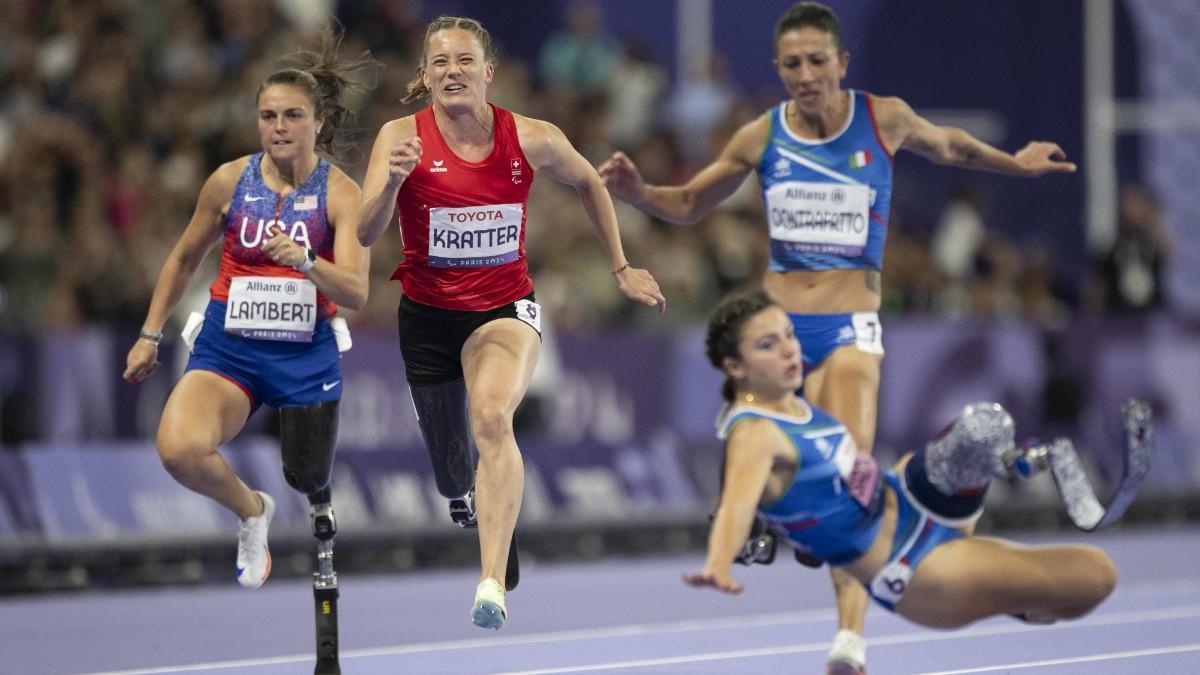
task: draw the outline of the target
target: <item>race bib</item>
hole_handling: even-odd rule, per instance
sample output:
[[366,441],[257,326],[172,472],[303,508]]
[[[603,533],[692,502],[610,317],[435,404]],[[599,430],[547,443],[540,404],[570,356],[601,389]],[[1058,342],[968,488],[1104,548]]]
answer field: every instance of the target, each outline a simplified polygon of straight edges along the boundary
[[530,325],[540,336],[541,332],[541,308],[538,303],[524,299],[515,301],[514,306],[518,319]]
[[766,190],[765,197],[770,236],[774,243],[791,252],[828,254],[856,257],[861,255],[868,239],[869,227],[870,188],[866,185],[797,182],[781,182]]
[[496,205],[429,209],[430,228],[429,232],[428,263],[430,267],[449,268],[484,267],[496,266],[518,260],[523,210],[523,204],[501,204]]
[[316,323],[316,287],[311,280],[261,276],[257,277],[234,277],[230,284],[225,321],[225,331],[241,337],[254,339],[299,342],[311,342]]
[[913,573],[911,567],[901,561],[897,560],[890,563],[883,568],[872,581],[871,588],[871,594],[875,597],[888,603],[894,605],[899,602],[911,581]]
[[877,463],[871,455],[858,451],[855,443],[850,435],[846,434],[836,450],[833,459],[842,481],[852,498],[870,513],[875,513],[882,506],[882,484]]
[[884,355],[881,324],[877,312],[857,312],[852,314],[852,321],[855,333],[855,343],[857,348],[864,353]]

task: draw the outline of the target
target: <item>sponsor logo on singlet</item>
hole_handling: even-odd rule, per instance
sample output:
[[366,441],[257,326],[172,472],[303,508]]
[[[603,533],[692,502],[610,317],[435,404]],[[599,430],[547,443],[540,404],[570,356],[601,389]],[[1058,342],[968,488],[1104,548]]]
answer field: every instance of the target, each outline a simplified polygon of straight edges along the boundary
[[790,251],[855,256],[861,255],[869,235],[869,222],[870,188],[865,185],[786,181],[771,186],[766,192],[766,203],[770,235],[773,241]]
[[432,267],[455,268],[495,266],[515,261],[519,257],[520,233],[523,217],[523,205],[518,203],[464,207],[439,207],[429,209],[429,227],[428,264]]
[[226,310],[225,331],[242,337],[255,339],[311,342],[316,322],[316,288],[312,281],[307,279],[283,279],[272,277],[251,277],[241,276],[231,278]]

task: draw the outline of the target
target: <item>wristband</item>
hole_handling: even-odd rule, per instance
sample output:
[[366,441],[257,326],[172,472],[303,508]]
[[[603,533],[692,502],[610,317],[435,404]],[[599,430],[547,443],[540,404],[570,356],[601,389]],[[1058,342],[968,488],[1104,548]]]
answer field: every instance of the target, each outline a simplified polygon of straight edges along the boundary
[[139,339],[143,340],[156,346],[160,344],[164,336],[164,334],[160,331],[158,332],[142,329],[139,334]]
[[305,273],[312,269],[315,265],[317,257],[315,250],[311,248],[306,248],[306,258],[298,265],[293,268],[300,272]]
[[612,275],[616,275],[630,268],[631,264],[627,261],[624,265],[615,270],[612,270],[611,273]]

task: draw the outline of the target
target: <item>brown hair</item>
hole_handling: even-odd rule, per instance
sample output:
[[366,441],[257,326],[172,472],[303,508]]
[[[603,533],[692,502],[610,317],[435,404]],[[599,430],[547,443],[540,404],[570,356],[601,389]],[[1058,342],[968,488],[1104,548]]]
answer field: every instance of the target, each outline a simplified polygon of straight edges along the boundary
[[479,41],[483,49],[485,62],[494,64],[496,59],[493,43],[490,34],[479,21],[465,17],[443,16],[438,17],[428,24],[422,46],[421,54],[417,68],[417,77],[408,83],[406,96],[402,99],[402,103],[410,103],[430,95],[429,89],[425,86],[422,76],[426,67],[425,56],[432,36],[439,31],[453,29],[461,29],[472,33]]
[[780,37],[785,33],[807,27],[812,27],[829,34],[836,49],[839,53],[844,52],[842,33],[837,15],[828,6],[815,2],[800,2],[783,14],[777,23],[775,31],[775,43],[777,44]]
[[[374,75],[381,64],[373,59],[368,50],[356,57],[339,60],[337,56],[344,33],[340,26],[331,23],[322,31],[316,52],[302,49],[284,59],[283,63],[290,66],[274,72],[263,81],[256,94],[256,101],[266,88],[273,85],[287,85],[299,87],[305,91],[313,105],[315,118],[325,120],[316,141],[316,149],[337,158],[353,143],[348,138],[354,131],[345,127],[353,120],[353,113],[344,106],[341,99],[346,92],[368,89],[374,87]],[[358,71],[370,71],[366,82],[350,79],[350,75]]]
[[[740,358],[738,345],[741,328],[748,320],[762,311],[776,304],[765,292],[760,290],[744,294],[732,296],[723,301],[714,312],[708,325],[705,343],[706,355],[715,368],[724,371],[723,362],[725,358]],[[727,376],[722,386],[722,397],[727,401],[732,401],[735,394],[735,386],[732,378]]]

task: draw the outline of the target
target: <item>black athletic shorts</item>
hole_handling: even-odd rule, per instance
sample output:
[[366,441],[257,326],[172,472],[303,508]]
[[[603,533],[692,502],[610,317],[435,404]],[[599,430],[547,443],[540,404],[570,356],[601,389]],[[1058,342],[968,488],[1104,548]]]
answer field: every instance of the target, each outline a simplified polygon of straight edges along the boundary
[[513,318],[523,321],[537,332],[540,338],[541,310],[532,292],[517,301],[485,311],[470,311],[443,309],[412,301],[406,296],[402,296],[398,310],[399,338],[401,353],[404,361],[406,378],[410,386],[423,386],[443,383],[463,378],[461,355],[463,345],[474,331],[485,324],[498,319]]

